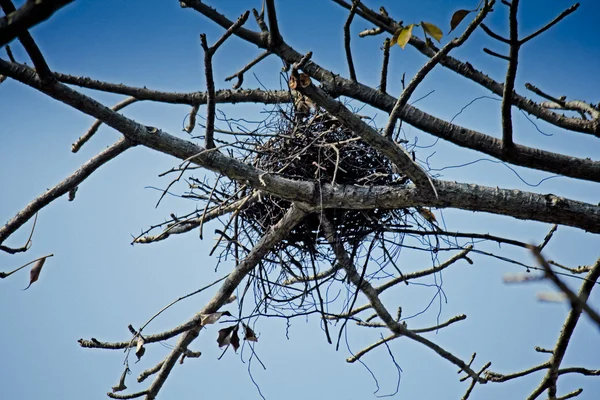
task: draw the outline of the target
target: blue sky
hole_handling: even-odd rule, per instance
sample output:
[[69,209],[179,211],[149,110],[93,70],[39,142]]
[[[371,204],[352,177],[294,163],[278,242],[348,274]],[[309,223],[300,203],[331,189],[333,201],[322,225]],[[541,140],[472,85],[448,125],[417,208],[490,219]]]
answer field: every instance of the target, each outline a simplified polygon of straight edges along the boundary
[[[76,339],[128,340],[127,324],[140,325],[166,304],[225,275],[228,265],[215,272],[216,259],[207,255],[215,241],[209,233],[201,242],[196,231],[151,245],[130,246],[131,236],[169,215],[190,212],[196,204],[168,196],[158,209],[153,208],[160,194],[148,187],[166,187],[169,181],[157,175],[179,164],[175,159],[136,147],[100,169],[80,187],[75,202],[60,198],[40,213],[31,251],[20,255],[0,254],[0,270],[5,271],[45,254],[56,254],[46,263],[39,282],[23,293],[28,278],[26,270],[1,282],[0,299],[0,399],[102,398],[122,373],[123,352],[80,349]],[[219,38],[223,30],[191,9],[180,9],[178,1],[77,1],[31,31],[52,70],[155,89],[187,92],[205,89],[199,33],[206,33],[210,44]],[[267,370],[256,363],[249,366],[247,349],[240,357],[230,352],[222,360],[215,342],[218,326],[207,329],[191,347],[204,353],[174,370],[159,398],[193,399],[203,396],[260,398],[247,372],[249,368],[267,399],[329,398],[370,399],[376,387],[368,371],[359,364],[347,364],[348,349],[329,346],[315,318],[293,320],[287,341],[283,321],[263,320],[256,325],[260,338],[256,349]],[[457,264],[438,276],[448,300],[440,306],[438,298],[426,313],[408,322],[410,327],[422,327],[464,312],[468,319],[428,337],[466,360],[476,350],[478,367],[491,359],[494,372],[512,372],[546,361],[545,356],[533,351],[533,346],[553,347],[568,309],[567,305],[538,303],[534,297],[537,291],[553,289],[548,284],[502,285],[502,275],[522,269],[474,255],[475,265]],[[4,189],[0,205],[0,219],[7,221],[26,204],[118,138],[119,134],[105,127],[77,154],[70,153],[70,146],[94,120],[9,79],[0,86],[0,180]],[[523,48],[516,88],[522,95],[527,81],[555,95],[597,103],[600,83],[596,76],[600,63],[600,47],[596,30],[600,2],[586,0],[575,14]],[[330,1],[278,1],[278,10],[283,38],[299,52],[313,51],[315,62],[348,76],[341,35],[347,12]],[[443,179],[556,194],[596,204],[600,196],[598,185],[565,178],[549,179],[536,188],[525,184],[506,166],[488,161],[488,157],[439,141],[433,147],[416,150],[420,160],[431,156],[431,166],[437,169],[482,159],[471,166],[440,171]],[[402,371],[399,398],[461,398],[467,386],[457,380],[454,366],[437,358],[430,350],[404,339],[390,344]],[[436,68],[413,96],[414,100],[436,90],[416,105],[436,116],[450,119],[472,100],[491,93],[441,68]],[[515,111],[516,142],[585,158],[598,159],[598,140],[579,133],[565,132],[536,120],[543,135],[520,113]],[[549,225],[445,209],[439,212],[449,229],[502,235],[539,243],[549,229]],[[599,256],[599,237],[561,226],[545,255],[573,267],[594,262]],[[447,31],[451,14],[459,8],[473,8],[478,1],[425,1],[386,3],[387,11],[409,23],[427,20]],[[359,82],[378,85],[383,36],[358,40],[356,33],[371,26],[357,17],[353,25],[353,49]],[[189,107],[142,102],[126,108],[124,115],[179,136]],[[600,368],[598,331],[583,316],[563,364]],[[232,37],[215,56],[215,79],[219,88],[231,87],[224,80],[261,51]],[[503,53],[507,51],[478,31],[466,45],[453,54],[502,81],[506,64],[481,52],[483,45]],[[485,97],[466,109],[454,122],[493,135],[500,135],[500,102]],[[415,49],[393,47],[388,92],[398,94],[402,72],[409,80],[426,60]],[[553,18],[570,2],[522,1],[520,27],[526,35]],[[543,375],[539,374],[506,384],[477,387],[471,399],[523,398],[535,388]],[[148,326],[147,332],[159,332],[187,320],[210,299],[210,291],[182,302]],[[383,300],[402,304],[406,316],[423,310],[435,294],[434,289],[413,285],[391,290]],[[364,357],[381,385],[380,395],[395,391],[397,372],[384,348]],[[281,62],[272,56],[246,75],[244,88],[279,87]],[[559,381],[560,394],[583,386],[582,399],[593,399],[600,390],[600,379],[567,376]],[[126,382],[133,392],[146,387],[134,384],[137,374],[161,359],[170,350],[153,344]],[[378,339],[378,333],[351,325],[347,337],[354,352]],[[232,20],[249,7],[260,8],[260,1],[210,2]],[[432,265],[429,255],[405,252],[403,264],[408,272]],[[221,108],[235,116],[256,119],[263,106],[243,105]],[[506,33],[506,8],[499,4],[487,24],[500,33]],[[435,138],[406,125],[406,137],[426,147],[435,143]],[[524,181],[535,184],[549,174],[514,167]],[[29,234],[29,224],[3,244],[21,246]],[[84,91],[109,106],[121,100],[120,96]],[[502,254],[531,261],[521,249],[503,248]],[[28,60],[18,44],[11,44],[19,61]],[[595,292],[590,304],[600,304],[600,293]],[[384,125],[386,117],[379,111],[376,121]],[[366,2],[376,9],[379,3]]]

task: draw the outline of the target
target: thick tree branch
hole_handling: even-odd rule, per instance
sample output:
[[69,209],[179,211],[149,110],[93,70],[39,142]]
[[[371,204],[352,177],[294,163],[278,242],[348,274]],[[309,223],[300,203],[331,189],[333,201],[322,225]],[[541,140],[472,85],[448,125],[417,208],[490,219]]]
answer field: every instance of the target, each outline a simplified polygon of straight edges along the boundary
[[[499,159],[513,164],[581,179],[600,182],[600,162],[572,157],[519,145],[515,145],[509,154],[503,150],[502,141],[491,136],[453,124],[428,114],[407,104],[398,116],[403,120],[419,129],[463,147],[479,151]],[[348,96],[385,111],[390,112],[393,108],[396,101],[393,97],[364,85],[337,76],[312,62],[308,62],[302,70],[320,81],[324,89],[331,94]],[[278,47],[270,49],[285,61],[290,64],[300,61],[303,56],[282,42]],[[214,17],[215,11],[206,12],[206,6],[192,7],[226,28],[233,23],[217,13],[218,17]],[[263,48],[260,38],[241,34],[237,35]],[[596,128],[600,137],[600,120],[598,120]],[[577,120],[586,123],[592,121]],[[564,127],[567,129],[578,130],[573,128]],[[186,3],[196,3],[190,0]],[[500,88],[498,94],[503,93]]]
[[[55,79],[42,54],[30,33],[26,30],[23,30],[18,36],[19,40],[28,54],[34,65],[37,73],[39,74],[43,83],[50,82]],[[17,11],[11,0],[0,0],[0,5],[7,16]]]
[[[435,207],[449,207],[507,215],[522,219],[533,219],[539,221],[574,226],[596,233],[600,231],[600,207],[548,194],[544,195],[442,181],[436,181],[438,199],[404,186],[365,187],[327,184],[316,185],[312,182],[300,181],[284,178],[277,174],[267,173],[215,151],[208,152],[203,148],[185,140],[180,139],[157,129],[139,124],[113,111],[90,98],[58,83],[44,88],[34,72],[25,66],[13,64],[0,60],[0,72],[5,74],[41,91],[56,99],[100,120],[123,134],[133,142],[193,163],[222,174],[232,179],[247,182],[254,187],[282,198],[328,208],[360,209],[373,208],[395,209],[418,206]],[[600,179],[600,174],[595,178]]]
[[403,173],[408,176],[417,187],[425,193],[430,193],[437,197],[435,185],[432,181],[427,172],[422,169],[403,148],[395,143],[389,138],[384,137],[363,121],[339,102],[327,95],[324,91],[313,85],[305,87],[297,87],[298,91],[309,98],[332,115],[337,118],[372,147],[390,159],[398,168]]
[[21,7],[17,10],[4,17],[0,18],[0,47],[2,47],[10,42],[15,38],[25,32],[30,28],[47,19],[53,14],[61,8],[72,2],[74,0],[37,0],[35,1],[28,1]]

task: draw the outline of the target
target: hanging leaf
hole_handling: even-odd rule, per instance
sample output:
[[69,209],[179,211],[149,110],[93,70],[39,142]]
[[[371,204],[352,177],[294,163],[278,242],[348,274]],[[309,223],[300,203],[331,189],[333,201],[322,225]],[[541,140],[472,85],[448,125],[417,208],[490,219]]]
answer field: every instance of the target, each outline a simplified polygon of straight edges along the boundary
[[462,21],[468,14],[472,12],[472,11],[461,9],[455,12],[452,16],[450,24],[450,32],[452,32]]
[[409,41],[412,36],[412,31],[415,25],[414,24],[410,24],[410,25],[404,27],[400,29],[396,40],[396,43],[403,49]]
[[45,262],[46,258],[41,258],[43,259],[38,260],[31,269],[30,272],[30,282],[28,286],[24,289],[22,290],[27,290],[32,284],[38,280],[41,272],[41,270]]
[[231,344],[234,349],[235,353],[236,352],[240,345],[240,340],[238,335],[238,331],[239,325],[236,325],[234,330],[232,331],[230,341]]
[[126,368],[123,372],[120,378],[119,383],[111,388],[113,393],[125,390],[127,387],[125,384],[125,380],[126,376],[130,373],[130,370],[127,366]]
[[258,340],[256,335],[254,331],[247,325],[243,323],[244,331],[244,340],[255,342],[259,341]]
[[426,22],[421,22],[421,26],[426,35],[428,35],[435,39],[439,44],[443,36],[443,34],[440,28],[433,24]]
[[145,353],[145,349],[144,345],[145,341],[142,336],[139,336],[137,340],[137,342],[135,354],[136,355],[138,359],[136,362],[139,362],[141,358],[144,354]]
[[430,209],[418,207],[417,210],[422,217],[430,223],[434,224],[438,222],[437,221],[434,214],[433,213]]
[[229,311],[225,311],[223,312],[219,312],[207,314],[202,314],[201,317],[201,325],[206,326],[204,325],[213,324],[219,320],[223,315],[228,316],[232,316]]
[[229,345],[231,342],[231,334],[235,328],[237,326],[235,325],[233,326],[227,327],[222,329],[218,331],[218,335],[217,342],[219,347],[223,347]]

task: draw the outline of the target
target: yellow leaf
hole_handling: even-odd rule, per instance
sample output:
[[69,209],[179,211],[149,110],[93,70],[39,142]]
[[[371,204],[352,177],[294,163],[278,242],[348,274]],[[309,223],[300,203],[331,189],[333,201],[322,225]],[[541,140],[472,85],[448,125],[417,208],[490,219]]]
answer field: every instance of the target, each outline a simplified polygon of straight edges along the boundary
[[461,9],[456,11],[453,15],[451,19],[450,26],[451,27],[450,32],[454,30],[462,21],[468,14],[472,12],[472,11]]
[[415,24],[411,24],[402,28],[398,31],[396,32],[398,35],[396,41],[396,42],[403,50],[406,45],[412,36],[412,32],[414,25]]
[[421,22],[421,25],[425,33],[432,37],[433,38],[439,43],[440,42],[443,35],[443,34],[440,28],[433,24],[426,22]]

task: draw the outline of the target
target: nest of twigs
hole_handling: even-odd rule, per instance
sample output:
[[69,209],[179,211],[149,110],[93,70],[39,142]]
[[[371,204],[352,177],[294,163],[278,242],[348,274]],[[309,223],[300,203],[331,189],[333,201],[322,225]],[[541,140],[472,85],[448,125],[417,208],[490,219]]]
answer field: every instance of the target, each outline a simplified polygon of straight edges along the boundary
[[[389,160],[371,147],[331,115],[321,112],[312,112],[308,115],[300,116],[296,113],[289,115],[281,110],[276,126],[278,131],[276,136],[255,147],[254,165],[265,171],[282,174],[291,179],[310,180],[325,184],[347,184],[367,186],[378,185],[401,184],[407,180],[395,172]],[[380,231],[385,226],[405,224],[405,213],[400,210],[387,210],[381,209],[365,210],[326,209],[322,211],[332,223],[340,240],[354,247],[359,245],[369,234]],[[287,201],[269,196],[262,196],[260,200],[249,205],[240,211],[239,222],[245,232],[254,232],[258,238],[271,226],[278,222],[291,204]],[[319,246],[324,243],[324,237],[319,228],[319,215],[311,215],[292,231],[284,241],[273,251],[293,248],[312,257],[323,254],[328,250],[320,251]]]

